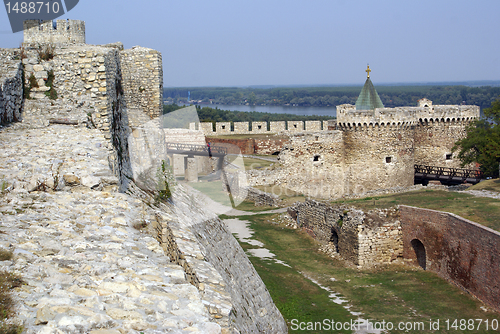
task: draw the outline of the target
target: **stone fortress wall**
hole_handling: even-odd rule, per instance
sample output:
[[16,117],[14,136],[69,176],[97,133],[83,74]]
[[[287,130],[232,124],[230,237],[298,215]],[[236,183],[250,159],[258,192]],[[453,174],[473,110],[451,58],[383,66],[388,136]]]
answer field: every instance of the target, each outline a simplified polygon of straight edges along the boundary
[[0,124],[5,124],[20,120],[24,103],[23,98],[23,84],[22,80],[23,74],[23,68],[19,61],[19,50],[13,49],[0,49],[0,59],[3,59],[0,63]]
[[250,122],[216,122],[214,131],[214,124],[210,122],[190,123],[190,129],[202,130],[206,136],[225,135],[248,134],[273,134],[285,132],[286,133],[298,133],[306,131],[325,131],[332,126],[333,121],[285,121],[257,122],[251,122],[251,128],[250,126]]
[[[161,54],[154,50],[136,47],[130,50],[123,50],[121,43],[100,46],[81,44],[86,41],[81,38],[59,38],[59,33],[47,22],[27,30],[23,47],[17,51],[0,49],[0,54],[12,55],[11,62],[1,59],[0,76],[2,83],[0,113],[6,122],[22,121],[18,131],[28,129],[45,134],[52,124],[66,124],[70,126],[63,130],[78,136],[77,129],[99,131],[109,143],[100,149],[108,152],[107,157],[92,155],[87,147],[74,147],[74,150],[88,152],[82,157],[65,157],[63,161],[98,159],[110,169],[104,172],[101,165],[97,168],[73,169],[63,179],[56,175],[25,176],[26,180],[19,180],[12,183],[19,192],[37,189],[42,184],[53,184],[57,189],[66,191],[74,186],[80,191],[97,191],[111,187],[105,183],[110,173],[117,176],[119,189],[135,198],[151,202],[150,194],[138,189],[134,181],[134,161],[130,158],[147,152],[134,152],[138,148],[129,144],[129,139],[136,129],[142,129],[144,123],[150,122],[162,113],[162,74]],[[176,246],[169,258],[184,268],[186,275],[202,297],[206,315],[220,325],[218,333],[246,332],[283,333],[287,331],[285,321],[275,306],[261,279],[255,271],[249,270],[251,263],[232,236],[217,218],[193,227],[193,211],[206,212],[203,208],[196,210],[191,197],[184,197],[164,209],[169,214],[170,222],[162,221],[157,229],[174,231],[167,238]],[[34,77],[38,87],[31,87],[31,99],[22,100],[23,69],[26,86],[30,85],[30,77]],[[57,99],[52,100],[44,93],[50,89],[45,83],[53,74],[53,87],[57,92]],[[53,58],[41,60],[39,52],[49,44],[54,46]],[[231,246],[239,252],[238,263],[224,248],[228,241],[233,240]],[[204,255],[194,254],[195,262],[188,256],[197,246]],[[66,144],[57,137],[51,147]],[[150,138],[137,138],[138,143],[148,143]],[[184,238],[191,234],[195,236],[188,241]],[[136,131],[141,136],[149,131]],[[84,37],[83,24],[79,30]],[[168,265],[169,255],[164,261]],[[213,241],[211,234],[218,237]],[[171,226],[173,220],[179,223]],[[224,238],[224,243],[216,243]],[[232,281],[241,278],[242,282]],[[59,189],[59,184],[66,185]]]

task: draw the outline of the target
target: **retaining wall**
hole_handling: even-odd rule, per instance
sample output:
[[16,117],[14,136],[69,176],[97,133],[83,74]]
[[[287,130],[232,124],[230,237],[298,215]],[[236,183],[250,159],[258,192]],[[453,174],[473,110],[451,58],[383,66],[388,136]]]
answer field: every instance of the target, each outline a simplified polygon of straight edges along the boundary
[[[403,235],[403,252],[404,258],[412,260],[415,265],[421,264],[428,270],[434,271],[440,276],[454,283],[478,298],[495,309],[500,310],[500,285],[499,281],[500,273],[500,233],[491,229],[453,214],[449,213],[407,206],[400,206],[400,213]],[[412,246],[413,239],[420,241],[426,252],[416,251],[414,247],[419,244],[415,240]],[[416,254],[423,254],[418,259]]]

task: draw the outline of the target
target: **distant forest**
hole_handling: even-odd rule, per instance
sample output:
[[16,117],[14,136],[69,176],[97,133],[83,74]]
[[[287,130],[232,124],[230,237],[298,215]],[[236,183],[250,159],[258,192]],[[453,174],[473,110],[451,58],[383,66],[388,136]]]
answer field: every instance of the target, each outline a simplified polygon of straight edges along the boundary
[[[358,86],[350,86],[348,87],[307,87],[299,88],[293,87],[260,89],[256,88],[164,88],[164,98],[169,103],[175,103],[186,102],[189,90],[191,101],[211,102],[217,104],[238,105],[242,104],[257,105],[280,105],[315,106],[321,107],[342,105],[346,103],[354,105],[362,87]],[[416,106],[418,100],[425,97],[432,100],[434,104],[458,104],[479,105],[481,109],[490,107],[493,101],[500,97],[500,87],[494,87],[488,86],[480,87],[458,86],[460,85],[450,86],[439,85],[433,86],[375,86],[385,107]]]
[[[305,116],[290,114],[264,113],[260,112],[246,112],[223,110],[217,108],[196,106],[198,116],[201,122],[235,122],[246,121],[250,122],[259,121],[295,121],[318,120],[327,120],[332,119],[332,116]],[[163,105],[163,113],[165,114],[184,107],[175,104]]]

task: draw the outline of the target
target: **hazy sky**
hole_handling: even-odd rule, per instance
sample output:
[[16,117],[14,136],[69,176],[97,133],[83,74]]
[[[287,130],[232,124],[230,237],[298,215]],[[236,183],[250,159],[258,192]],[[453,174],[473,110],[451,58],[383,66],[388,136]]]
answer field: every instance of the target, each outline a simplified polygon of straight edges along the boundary
[[[138,45],[159,50],[163,54],[164,86],[221,86],[319,84],[363,84],[366,77],[365,69],[368,62],[372,70],[371,76],[373,83],[500,80],[500,0],[494,0],[216,0],[156,0],[152,1],[108,0],[80,0],[79,4],[62,18],[86,20],[86,36],[88,44],[104,44],[121,40],[127,48]],[[0,47],[18,47],[22,41],[22,32],[12,34],[5,9],[0,8]]]

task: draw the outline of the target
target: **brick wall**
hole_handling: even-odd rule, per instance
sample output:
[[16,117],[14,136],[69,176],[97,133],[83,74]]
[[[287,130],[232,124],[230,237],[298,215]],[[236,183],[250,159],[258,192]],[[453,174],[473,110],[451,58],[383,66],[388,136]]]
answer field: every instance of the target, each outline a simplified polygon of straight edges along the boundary
[[[425,256],[419,259],[425,259],[425,269],[436,272],[440,276],[454,283],[496,309],[500,311],[500,285],[499,281],[500,273],[500,233],[488,228],[450,213],[405,206],[400,206],[400,213],[403,235],[403,256],[418,265],[417,253],[412,245],[413,240],[419,240],[425,248]],[[414,245],[418,245],[418,242],[414,241]]]

